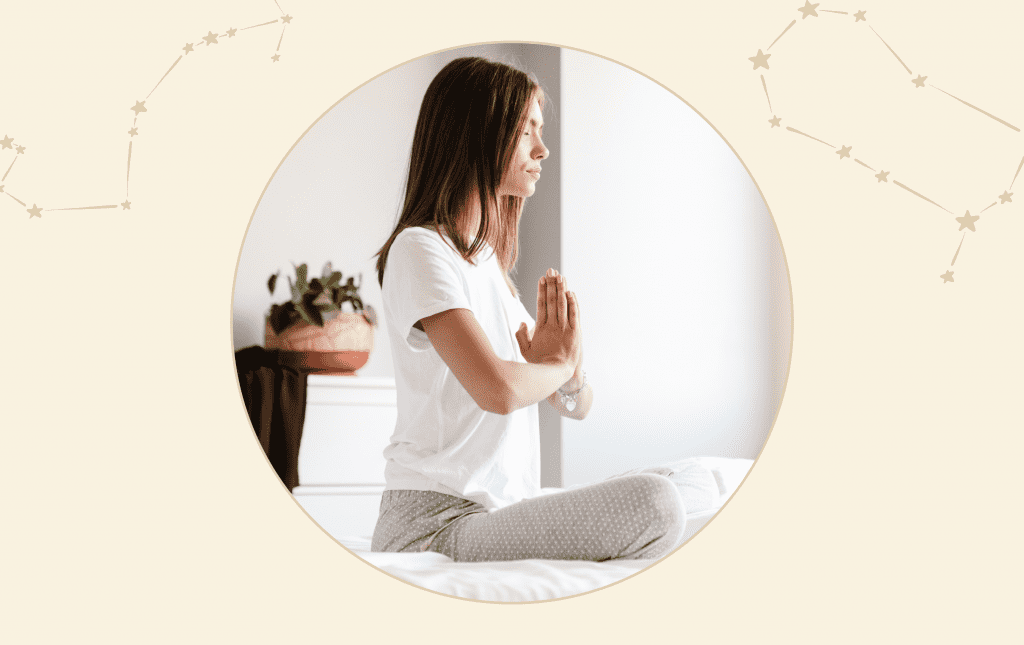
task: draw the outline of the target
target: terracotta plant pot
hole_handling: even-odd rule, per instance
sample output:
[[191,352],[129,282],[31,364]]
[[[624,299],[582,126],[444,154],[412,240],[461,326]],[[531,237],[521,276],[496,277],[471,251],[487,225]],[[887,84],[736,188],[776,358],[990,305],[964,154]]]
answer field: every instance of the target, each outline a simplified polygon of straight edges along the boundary
[[290,326],[279,335],[274,332],[268,317],[265,324],[265,348],[281,350],[282,362],[304,370],[331,374],[354,375],[356,370],[364,366],[373,347],[373,326],[362,313],[339,313],[320,327],[301,321]]

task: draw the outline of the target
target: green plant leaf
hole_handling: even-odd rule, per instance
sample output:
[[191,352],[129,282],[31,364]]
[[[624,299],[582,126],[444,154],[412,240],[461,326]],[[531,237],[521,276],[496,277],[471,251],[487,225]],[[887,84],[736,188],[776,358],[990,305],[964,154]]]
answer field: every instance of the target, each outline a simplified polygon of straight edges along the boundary
[[320,295],[324,291],[324,287],[319,278],[315,278],[309,283],[309,287],[304,296],[312,294],[314,298]]
[[270,320],[271,326],[275,334],[279,334],[293,323],[294,319],[298,319],[298,314],[295,312],[293,303],[289,302],[283,305],[272,305],[270,315]]
[[310,324],[311,324],[321,327],[323,326],[323,319],[318,309],[310,303],[303,302],[296,305],[296,308],[303,320]]
[[290,276],[288,279],[292,302],[296,303],[301,301],[302,294],[296,285],[295,285],[292,280]]
[[303,263],[296,268],[297,285],[300,292],[304,293],[308,289],[307,274],[308,269],[307,264]]
[[338,271],[334,271],[326,280],[326,287],[335,287],[339,285],[342,277],[342,273]]

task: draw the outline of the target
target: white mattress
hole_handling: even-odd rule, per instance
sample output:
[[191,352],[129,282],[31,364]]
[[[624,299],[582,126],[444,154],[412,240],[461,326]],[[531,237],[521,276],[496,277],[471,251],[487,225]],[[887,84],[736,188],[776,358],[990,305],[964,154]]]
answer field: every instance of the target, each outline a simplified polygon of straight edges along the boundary
[[[435,553],[376,553],[370,551],[370,536],[336,536],[336,539],[352,553],[379,569],[397,578],[429,590],[457,597],[488,601],[521,602],[557,599],[598,589],[628,577],[651,565],[652,561],[611,561],[602,563],[585,561],[529,560],[482,563],[457,563],[445,556]],[[681,545],[690,539],[717,513],[743,480],[752,464],[753,460],[701,457],[684,460],[692,465],[694,460],[713,474],[719,494],[714,506],[688,514]]]

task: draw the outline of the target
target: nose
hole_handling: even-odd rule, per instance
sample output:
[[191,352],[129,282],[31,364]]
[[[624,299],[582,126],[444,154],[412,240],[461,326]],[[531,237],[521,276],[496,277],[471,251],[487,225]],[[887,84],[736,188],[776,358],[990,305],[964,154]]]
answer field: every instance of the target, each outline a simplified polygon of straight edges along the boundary
[[540,139],[539,139],[534,151],[534,158],[540,160],[545,159],[549,156],[549,151]]

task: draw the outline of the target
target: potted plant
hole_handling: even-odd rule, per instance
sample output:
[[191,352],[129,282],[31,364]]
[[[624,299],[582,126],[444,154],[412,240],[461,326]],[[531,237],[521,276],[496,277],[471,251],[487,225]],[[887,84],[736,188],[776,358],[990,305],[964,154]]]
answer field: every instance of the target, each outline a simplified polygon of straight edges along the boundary
[[[364,305],[359,295],[362,279],[360,274],[359,286],[351,276],[342,284],[342,272],[334,271],[329,261],[324,267],[320,277],[309,279],[306,263],[295,267],[295,281],[288,277],[291,299],[283,304],[272,304],[265,326],[265,348],[280,350],[283,361],[302,369],[315,372],[352,375],[367,362],[369,354],[373,347],[373,330],[377,323],[375,312],[371,306]],[[269,291],[273,295],[280,272],[271,275],[267,283]],[[343,311],[342,306],[349,302],[350,312]]]

